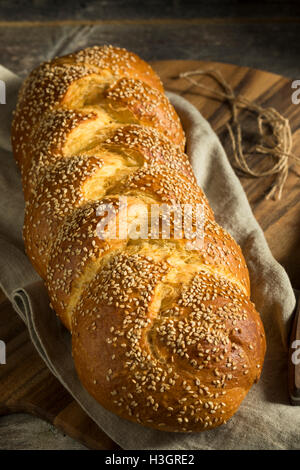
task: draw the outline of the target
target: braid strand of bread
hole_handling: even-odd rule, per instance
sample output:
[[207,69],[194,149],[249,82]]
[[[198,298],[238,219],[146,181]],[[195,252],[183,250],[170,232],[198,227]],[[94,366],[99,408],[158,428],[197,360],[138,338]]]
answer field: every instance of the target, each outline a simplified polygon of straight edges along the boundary
[[[265,335],[259,315],[250,299],[249,275],[241,250],[229,234],[217,224],[206,198],[196,181],[184,150],[185,138],[178,116],[166,97],[159,79],[150,66],[128,51],[110,46],[90,48],[43,64],[32,72],[22,85],[12,127],[12,141],[15,158],[21,170],[25,202],[24,240],[28,256],[47,287],[52,306],[72,335],[72,351],[79,378],[86,389],[102,406],[128,420],[165,431],[190,432],[214,428],[227,421],[236,411],[252,385],[260,377],[265,351]],[[188,238],[147,238],[130,237],[130,230],[145,220],[144,209],[154,204],[172,205],[174,201],[179,204],[201,204],[204,209],[204,241],[201,249],[187,249]],[[101,238],[96,230],[105,215],[96,209],[108,205],[114,208],[117,225],[126,212],[129,236],[116,239],[107,230]],[[127,196],[127,208],[121,206],[119,196]]]

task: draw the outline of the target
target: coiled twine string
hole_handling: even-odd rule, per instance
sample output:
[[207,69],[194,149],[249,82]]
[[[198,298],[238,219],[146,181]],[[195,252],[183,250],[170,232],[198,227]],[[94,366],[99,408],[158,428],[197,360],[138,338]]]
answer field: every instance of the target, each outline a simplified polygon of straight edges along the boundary
[[[291,153],[292,145],[292,135],[289,120],[283,117],[278,111],[271,107],[264,108],[250,101],[243,96],[236,96],[232,88],[218,70],[203,70],[199,69],[182,73],[178,76],[185,79],[198,88],[206,92],[205,96],[222,101],[227,101],[230,105],[232,116],[231,120],[226,125],[230,137],[233,153],[235,168],[239,170],[242,174],[256,178],[272,175],[275,175],[275,179],[266,195],[266,199],[281,200],[283,188],[287,178],[291,160],[292,161],[300,164],[300,158]],[[255,145],[250,151],[246,152],[243,147],[242,130],[238,115],[238,109],[246,109],[257,116],[257,125],[260,138],[260,143]],[[270,157],[267,170],[255,170],[251,168],[248,163],[249,158],[255,153]],[[216,90],[206,86],[193,78],[200,75],[206,75],[213,79],[219,86],[222,90]]]

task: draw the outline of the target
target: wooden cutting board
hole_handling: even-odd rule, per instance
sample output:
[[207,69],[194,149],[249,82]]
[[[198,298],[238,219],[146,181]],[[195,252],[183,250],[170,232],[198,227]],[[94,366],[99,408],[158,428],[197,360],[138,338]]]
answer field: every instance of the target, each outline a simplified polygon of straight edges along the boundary
[[[0,299],[0,339],[7,344],[7,365],[0,365],[0,414],[19,412],[27,412],[49,421],[69,435],[89,447],[95,449],[118,449],[117,445],[98,428],[47,369],[31,343],[25,326],[13,310],[8,300],[2,295]],[[253,69],[226,64],[196,61],[161,61],[152,64],[161,77],[166,89],[181,94],[196,106],[210,123],[220,137],[229,157],[232,153],[228,137],[223,127],[230,117],[230,112],[227,104],[201,96],[198,91],[183,79],[178,79],[179,73],[189,70],[204,69],[218,69],[237,92],[265,106],[272,106],[290,120],[294,141],[293,153],[300,156],[300,135],[298,131],[300,124],[300,105],[292,105],[291,96],[292,92],[291,81],[281,76]],[[290,171],[281,202],[267,201],[264,196],[272,180],[271,177],[256,179],[242,177],[241,181],[256,217],[264,231],[271,250],[276,259],[285,267],[295,288],[300,288],[300,180],[295,171]],[[240,117],[247,124],[250,117],[246,114]],[[203,82],[209,86],[217,86],[207,79]],[[254,164],[260,165],[258,159]]]

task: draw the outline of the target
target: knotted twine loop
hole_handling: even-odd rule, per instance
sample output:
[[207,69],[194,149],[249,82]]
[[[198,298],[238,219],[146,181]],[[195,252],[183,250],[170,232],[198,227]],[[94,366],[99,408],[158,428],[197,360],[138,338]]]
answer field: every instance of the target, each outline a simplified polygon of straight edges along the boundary
[[[203,70],[199,69],[194,71],[188,71],[180,74],[179,77],[184,78],[192,84],[206,92],[205,96],[222,101],[227,101],[230,105],[232,116],[231,122],[226,124],[229,134],[233,151],[235,167],[245,175],[257,178],[270,175],[275,175],[275,179],[269,191],[266,195],[266,199],[281,199],[283,188],[288,175],[290,160],[300,164],[300,158],[291,153],[292,145],[292,135],[289,120],[283,117],[278,111],[271,107],[265,108],[250,101],[242,95],[236,96],[233,89],[218,70]],[[244,151],[241,125],[238,116],[238,109],[245,109],[257,115],[257,125],[261,143],[257,144],[247,152]],[[268,170],[257,170],[251,169],[247,161],[253,153],[271,157]],[[199,75],[205,75],[211,77],[220,87],[222,91],[213,89],[204,85],[192,77]],[[271,129],[269,134],[266,129]]]

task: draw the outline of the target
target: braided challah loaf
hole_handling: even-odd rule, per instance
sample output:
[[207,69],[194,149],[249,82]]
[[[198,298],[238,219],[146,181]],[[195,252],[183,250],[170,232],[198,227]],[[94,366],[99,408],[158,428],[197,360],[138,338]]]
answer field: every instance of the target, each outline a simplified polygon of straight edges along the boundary
[[[178,116],[164,94],[162,84],[150,66],[133,54],[119,48],[106,46],[90,48],[43,64],[31,73],[22,86],[12,128],[12,141],[15,157],[21,170],[26,205],[24,229],[25,246],[30,259],[47,286],[52,306],[72,335],[73,358],[82,384],[100,404],[123,418],[162,430],[184,432],[200,431],[218,426],[232,416],[261,372],[265,351],[265,336],[260,318],[249,298],[250,292],[248,271],[241,250],[229,234],[216,223],[211,208],[196,181],[184,150],[185,138]],[[203,205],[205,218],[203,247],[188,248],[189,237],[175,238],[176,220],[170,217],[170,238],[163,237],[161,227],[157,238],[129,236],[134,227],[150,224],[143,210],[155,204],[171,205],[182,204]],[[129,224],[125,237],[110,236],[111,219],[100,234],[97,229],[108,213],[98,208],[114,207],[115,223],[119,228],[125,215]],[[121,204],[118,196],[126,197],[127,207]]]

